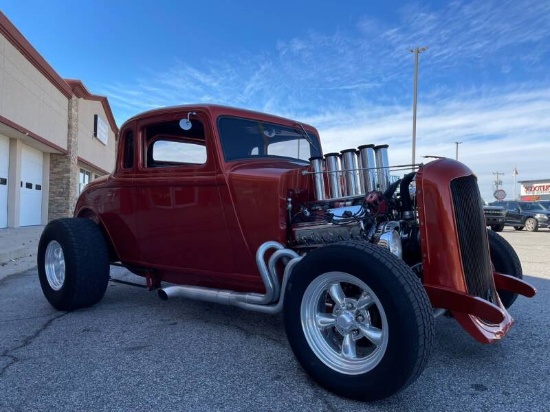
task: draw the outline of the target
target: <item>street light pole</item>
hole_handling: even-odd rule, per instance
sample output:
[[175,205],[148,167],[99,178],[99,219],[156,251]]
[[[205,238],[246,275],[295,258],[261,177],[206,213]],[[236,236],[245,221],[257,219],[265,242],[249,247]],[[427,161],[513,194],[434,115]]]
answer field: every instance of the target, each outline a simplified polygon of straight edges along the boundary
[[414,65],[414,78],[413,101],[413,115],[412,138],[412,169],[414,172],[416,161],[416,120],[417,98],[417,94],[418,72],[418,55],[426,50],[429,47],[423,47],[421,48],[417,47],[408,51],[414,53],[415,58]]
[[456,154],[455,158],[458,162],[458,145],[462,143],[463,142],[455,142],[456,146]]

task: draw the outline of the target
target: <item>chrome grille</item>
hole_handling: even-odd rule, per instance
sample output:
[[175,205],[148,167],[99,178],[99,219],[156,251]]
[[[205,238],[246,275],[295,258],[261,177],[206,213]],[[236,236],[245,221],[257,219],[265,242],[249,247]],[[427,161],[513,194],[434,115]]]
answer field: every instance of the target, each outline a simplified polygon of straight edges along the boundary
[[473,175],[453,179],[450,185],[453,199],[454,209],[462,262],[468,293],[494,303],[496,294],[492,276],[485,222],[481,198],[476,179]]

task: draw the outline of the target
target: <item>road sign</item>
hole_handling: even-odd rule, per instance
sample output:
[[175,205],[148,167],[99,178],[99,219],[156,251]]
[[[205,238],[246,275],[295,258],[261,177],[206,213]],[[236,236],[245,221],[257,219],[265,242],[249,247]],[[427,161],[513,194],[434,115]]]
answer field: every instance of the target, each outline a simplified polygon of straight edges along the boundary
[[506,193],[503,189],[499,189],[495,191],[493,195],[494,195],[495,199],[496,199],[500,201],[506,198]]

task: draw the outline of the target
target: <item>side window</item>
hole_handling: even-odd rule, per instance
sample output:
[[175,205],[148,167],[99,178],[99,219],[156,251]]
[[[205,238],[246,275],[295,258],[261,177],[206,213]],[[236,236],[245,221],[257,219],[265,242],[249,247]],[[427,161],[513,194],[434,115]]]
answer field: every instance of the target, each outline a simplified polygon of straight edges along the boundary
[[128,169],[133,168],[134,150],[134,140],[133,131],[129,130],[124,136],[124,149],[123,164],[123,168]]
[[145,166],[149,168],[157,168],[187,165],[202,165],[207,163],[207,150],[203,124],[197,119],[191,119],[189,124],[188,122],[183,129],[179,120],[171,120],[147,125],[144,129],[145,159],[146,163]]

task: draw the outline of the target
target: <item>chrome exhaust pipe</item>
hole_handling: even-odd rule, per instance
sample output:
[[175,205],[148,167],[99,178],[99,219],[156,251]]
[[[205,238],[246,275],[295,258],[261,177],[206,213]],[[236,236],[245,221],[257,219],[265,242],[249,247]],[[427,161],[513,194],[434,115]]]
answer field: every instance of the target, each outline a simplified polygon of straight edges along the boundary
[[[240,292],[195,286],[179,285],[159,289],[158,294],[161,299],[166,300],[177,296],[190,299],[234,306],[249,310],[272,314],[280,312],[282,308],[284,295],[284,288],[293,268],[301,259],[300,255],[289,249],[285,249],[279,242],[266,242],[261,245],[256,254],[256,262],[266,289],[266,294]],[[281,258],[283,262],[287,260],[283,277],[283,286],[279,281],[277,270],[277,265]],[[267,266],[264,258],[267,251],[273,248],[277,249],[271,256]]]

